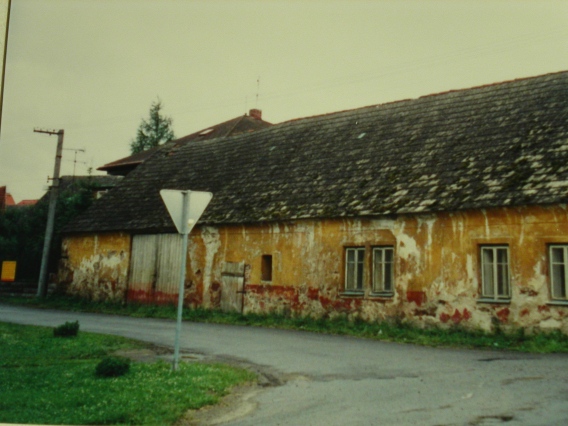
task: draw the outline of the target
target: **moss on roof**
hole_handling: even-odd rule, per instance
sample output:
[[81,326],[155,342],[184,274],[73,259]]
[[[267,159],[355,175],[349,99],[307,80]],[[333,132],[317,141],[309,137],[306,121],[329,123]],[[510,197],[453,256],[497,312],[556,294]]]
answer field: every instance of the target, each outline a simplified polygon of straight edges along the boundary
[[162,150],[129,175],[113,190],[67,228],[69,232],[113,231],[156,232],[173,231],[173,226],[159,196],[159,189],[186,189],[211,191],[215,196],[201,219],[204,224],[230,224],[315,218],[368,217],[407,213],[418,213],[509,206],[568,203],[568,71],[530,78],[290,121],[264,129],[231,137],[199,141]]

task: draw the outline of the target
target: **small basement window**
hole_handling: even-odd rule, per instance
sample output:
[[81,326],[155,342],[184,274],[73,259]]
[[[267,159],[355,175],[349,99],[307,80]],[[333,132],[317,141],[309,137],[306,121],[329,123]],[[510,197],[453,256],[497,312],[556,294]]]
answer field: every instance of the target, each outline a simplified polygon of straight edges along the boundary
[[272,255],[262,255],[261,266],[261,277],[262,281],[272,281]]

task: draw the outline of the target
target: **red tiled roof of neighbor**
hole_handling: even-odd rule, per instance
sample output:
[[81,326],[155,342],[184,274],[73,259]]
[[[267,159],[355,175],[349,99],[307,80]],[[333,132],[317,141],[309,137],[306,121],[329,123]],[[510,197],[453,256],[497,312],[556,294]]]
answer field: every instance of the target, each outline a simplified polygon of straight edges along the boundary
[[[221,137],[225,137],[250,132],[271,126],[272,124],[261,119],[261,110],[252,109],[249,113],[221,123],[206,128],[142,152],[131,155],[106,164],[98,168],[97,170],[108,172],[110,174],[126,174],[137,166],[153,156],[163,147],[167,145],[176,145],[176,146],[190,142],[206,140]],[[123,169],[127,173],[122,173]]]
[[35,205],[38,201],[39,200],[23,200],[16,204],[19,206]]
[[14,199],[10,193],[6,193],[5,198],[5,206],[12,206],[16,205]]

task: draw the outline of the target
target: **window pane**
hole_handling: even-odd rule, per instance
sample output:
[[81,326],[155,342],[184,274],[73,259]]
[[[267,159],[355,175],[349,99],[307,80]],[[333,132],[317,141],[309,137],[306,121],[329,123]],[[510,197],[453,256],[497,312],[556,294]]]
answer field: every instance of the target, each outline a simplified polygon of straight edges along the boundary
[[508,263],[507,254],[507,249],[503,248],[498,248],[497,251],[497,259],[498,263],[504,264]]
[[354,262],[355,258],[355,251],[352,249],[348,249],[347,252],[347,261],[350,262]]
[[383,268],[383,251],[380,249],[374,249],[373,252],[374,259],[373,260],[373,290],[378,292],[382,290],[383,286],[382,284]]
[[357,269],[357,289],[361,289],[363,288],[364,268],[364,254],[365,254],[363,249],[358,249],[357,252],[357,262],[358,260]]
[[483,296],[487,296],[491,297],[494,296],[493,271],[492,264],[483,264]]
[[386,249],[385,248],[384,253],[385,262],[390,263],[394,262],[393,261],[394,251],[393,249]]
[[393,264],[391,263],[386,263],[385,265],[384,282],[384,286],[383,284],[384,291],[392,291],[393,289]]
[[361,262],[357,264],[357,289],[362,289],[363,287],[363,274],[364,276],[363,270],[363,266],[364,266],[363,262]]
[[488,264],[493,264],[494,260],[494,253],[493,249],[489,248],[484,248],[483,247],[482,252],[483,260],[482,258],[483,263]]
[[552,294],[553,298],[566,298],[565,268],[565,264],[554,264],[552,267]]
[[348,262],[347,264],[346,277],[346,288],[349,289],[353,289],[354,287],[354,276],[355,272],[354,263],[352,262]]
[[509,276],[508,257],[508,253],[507,249],[503,248],[497,248],[497,258],[498,262],[497,269],[498,291],[498,296],[502,296],[506,297],[509,296]]
[[380,264],[383,263],[384,259],[383,260],[384,252],[382,249],[374,249],[374,253],[375,261],[376,264]]
[[509,282],[508,275],[508,265],[504,264],[499,264],[497,269],[498,291],[498,296],[509,296],[508,280]]
[[375,260],[373,274],[374,272],[373,281],[373,289],[376,291],[381,291],[383,287],[382,283],[383,271],[383,265],[381,261],[381,259],[380,252],[375,252]]
[[482,252],[482,285],[483,283],[482,294],[483,296],[490,297],[494,296],[493,263],[493,250],[489,248],[483,248],[481,254]]
[[552,261],[556,263],[564,263],[564,252],[563,248],[559,247],[555,247],[551,249],[552,253]]

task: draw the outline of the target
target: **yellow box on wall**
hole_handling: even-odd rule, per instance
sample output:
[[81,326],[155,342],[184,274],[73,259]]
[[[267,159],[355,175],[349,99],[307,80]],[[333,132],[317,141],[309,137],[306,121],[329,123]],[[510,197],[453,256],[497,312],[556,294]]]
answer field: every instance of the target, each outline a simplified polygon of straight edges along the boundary
[[0,281],[5,282],[11,282],[15,281],[16,271],[16,266],[17,262],[15,261],[3,261],[2,263],[1,276]]

